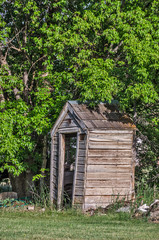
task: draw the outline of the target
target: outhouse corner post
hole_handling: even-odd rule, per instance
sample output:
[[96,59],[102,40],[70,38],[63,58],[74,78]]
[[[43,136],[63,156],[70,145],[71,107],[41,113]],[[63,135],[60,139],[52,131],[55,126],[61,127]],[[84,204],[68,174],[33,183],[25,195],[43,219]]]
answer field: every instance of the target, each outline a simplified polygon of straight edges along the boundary
[[58,165],[58,181],[57,198],[57,208],[60,209],[61,207],[63,194],[63,190],[64,186],[63,187],[64,177],[64,159],[65,155],[64,157],[65,151],[65,135],[61,133],[59,133],[59,157],[58,162],[59,160]]

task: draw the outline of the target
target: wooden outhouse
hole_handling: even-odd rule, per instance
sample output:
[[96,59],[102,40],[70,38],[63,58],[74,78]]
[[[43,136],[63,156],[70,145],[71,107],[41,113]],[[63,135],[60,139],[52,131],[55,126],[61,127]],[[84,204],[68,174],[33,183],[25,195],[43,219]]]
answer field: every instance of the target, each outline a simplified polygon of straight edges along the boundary
[[134,195],[134,171],[133,148],[133,139],[135,128],[131,120],[127,115],[120,113],[117,109],[116,105],[101,103],[94,109],[89,108],[86,104],[81,104],[76,101],[68,101],[61,112],[51,131],[52,144],[51,147],[51,162],[50,185],[50,191],[51,201],[56,202],[58,207],[60,207],[68,203],[80,206],[83,210],[87,210],[91,208],[105,207],[113,202],[116,198],[121,199],[132,199]]

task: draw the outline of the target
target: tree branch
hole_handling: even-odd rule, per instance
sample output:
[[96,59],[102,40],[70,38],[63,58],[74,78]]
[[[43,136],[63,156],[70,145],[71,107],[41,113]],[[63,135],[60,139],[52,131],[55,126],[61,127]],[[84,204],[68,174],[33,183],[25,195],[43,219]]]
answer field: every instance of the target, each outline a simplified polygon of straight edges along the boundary
[[[5,56],[3,55],[2,50],[0,47],[0,62],[1,66],[4,66],[6,70],[7,71],[9,76],[13,75],[11,74],[11,70],[10,70],[6,59],[7,55],[5,53]],[[19,91],[17,87],[16,86],[13,90],[16,100],[19,100],[21,98],[19,92]]]
[[[16,37],[17,39],[17,36],[26,28],[24,27],[19,31],[17,32],[13,38],[6,43],[6,44],[10,44]],[[19,42],[18,39],[17,41]]]
[[123,43],[123,41],[121,41],[113,50],[111,46],[110,50],[111,52],[116,53],[117,53],[118,50]]
[[1,86],[0,84],[0,103],[5,102],[5,100],[2,87]]
[[19,52],[21,52],[21,49],[20,48],[16,48],[13,44],[12,46],[9,47]]
[[32,68],[34,67],[34,65],[45,57],[47,56],[44,55],[38,59],[33,63],[28,72],[28,77],[30,73]]

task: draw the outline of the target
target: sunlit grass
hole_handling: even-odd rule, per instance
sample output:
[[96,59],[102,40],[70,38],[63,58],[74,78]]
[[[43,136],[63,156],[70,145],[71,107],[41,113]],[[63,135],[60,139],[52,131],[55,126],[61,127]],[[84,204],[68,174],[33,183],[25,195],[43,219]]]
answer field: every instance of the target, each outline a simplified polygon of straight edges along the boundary
[[81,214],[81,213],[69,210],[69,211],[58,212],[56,211],[41,212],[37,211],[32,212],[12,211],[14,212],[0,210],[0,240],[19,239],[75,239],[99,239],[122,240],[159,240],[159,224],[150,223],[145,219],[132,219],[130,215],[125,213],[102,215],[103,216],[98,215],[90,216]]

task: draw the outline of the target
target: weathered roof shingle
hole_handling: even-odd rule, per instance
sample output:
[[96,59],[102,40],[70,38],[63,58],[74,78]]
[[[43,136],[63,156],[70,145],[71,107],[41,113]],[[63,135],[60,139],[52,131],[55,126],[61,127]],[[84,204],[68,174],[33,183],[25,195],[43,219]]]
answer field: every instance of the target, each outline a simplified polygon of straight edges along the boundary
[[69,103],[77,115],[79,119],[83,122],[88,129],[93,129],[114,128],[118,129],[129,128],[135,128],[135,126],[130,118],[124,113],[119,112],[118,108],[115,104],[101,103],[94,109],[92,109],[85,104],[81,104],[76,101],[70,101],[67,103]]

